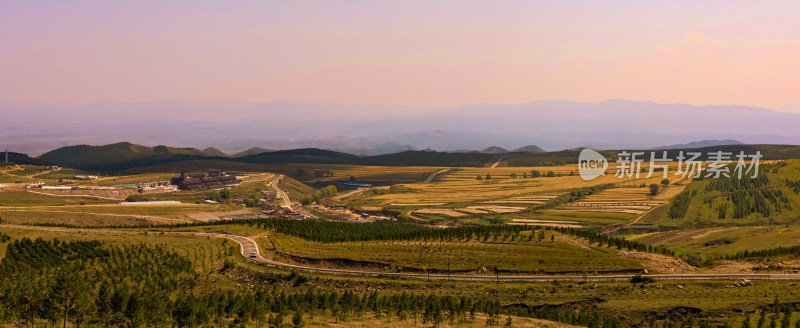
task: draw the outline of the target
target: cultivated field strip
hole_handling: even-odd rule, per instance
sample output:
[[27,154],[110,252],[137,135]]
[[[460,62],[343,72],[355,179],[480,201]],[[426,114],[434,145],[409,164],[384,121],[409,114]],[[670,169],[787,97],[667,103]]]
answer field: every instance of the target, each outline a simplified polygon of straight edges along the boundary
[[610,212],[636,214],[643,214],[652,208],[666,203],[665,199],[656,199],[649,195],[649,188],[611,188],[593,195],[589,195],[580,201],[563,205],[553,211],[578,211],[601,212]]

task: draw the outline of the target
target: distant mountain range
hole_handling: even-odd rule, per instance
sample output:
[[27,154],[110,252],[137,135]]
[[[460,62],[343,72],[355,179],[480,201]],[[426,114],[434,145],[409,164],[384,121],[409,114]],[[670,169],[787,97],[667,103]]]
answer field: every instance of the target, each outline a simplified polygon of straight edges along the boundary
[[313,148],[309,148],[261,152],[253,154],[237,154],[238,156],[220,156],[218,151],[206,149],[182,148],[163,146],[149,147],[126,142],[100,146],[80,145],[62,147],[43,154],[38,159],[25,156],[26,161],[34,160],[40,163],[52,163],[62,166],[96,172],[119,173],[129,169],[171,163],[204,160],[215,160],[221,163],[230,162],[261,164],[304,163],[327,164],[345,164],[391,166],[482,166],[495,160],[497,155],[477,152],[473,153],[454,153],[430,151],[407,151],[389,154],[369,156],[359,156],[347,153]]
[[705,140],[687,143],[665,146],[656,147],[653,149],[670,149],[693,148],[699,148],[715,146],[728,145],[740,145],[745,143],[741,142],[742,141],[726,139],[728,140]]
[[[14,161],[18,163],[43,165],[51,163],[62,166],[97,172],[114,173],[121,173],[134,168],[145,168],[170,163],[171,168],[195,168],[198,161],[213,161],[220,169],[226,169],[227,163],[268,164],[303,163],[391,166],[481,167],[493,163],[501,157],[506,158],[508,166],[550,166],[576,163],[581,148],[554,152],[516,151],[509,152],[499,147],[489,147],[487,151],[457,152],[417,151],[413,150],[381,155],[359,156],[347,153],[313,148],[271,151],[239,156],[218,156],[216,151],[207,149],[203,150],[163,146],[149,147],[125,142],[99,146],[80,145],[63,147],[46,153],[38,158],[31,158],[21,154],[14,153]],[[742,151],[752,155],[759,150],[764,156],[763,160],[800,159],[800,146],[790,145],[753,145],[735,144],[696,148],[681,148],[681,150],[699,151],[705,155],[711,151],[721,150],[734,153]],[[600,150],[610,160],[614,160],[617,150]],[[669,149],[670,158],[676,157],[679,150]],[[527,146],[523,149],[535,149],[534,146]]]
[[167,144],[183,148],[192,147],[211,153],[210,146],[230,155],[256,147],[266,149],[320,148],[362,155],[376,155],[410,150],[433,149],[441,151],[474,150],[500,145],[506,149],[515,149],[533,144],[550,151],[583,147],[599,149],[651,149],[665,145],[678,145],[704,140],[736,140],[749,144],[800,144],[800,114],[743,106],[699,106],[620,100],[586,103],[561,100],[540,101],[516,105],[474,105],[450,108],[427,108],[392,105],[351,105],[286,101],[252,102],[221,100],[175,100],[143,103],[104,103],[75,106],[0,105],[0,111],[14,114],[0,122],[0,148],[37,155],[59,147],[80,144],[100,145],[123,141],[146,145]]

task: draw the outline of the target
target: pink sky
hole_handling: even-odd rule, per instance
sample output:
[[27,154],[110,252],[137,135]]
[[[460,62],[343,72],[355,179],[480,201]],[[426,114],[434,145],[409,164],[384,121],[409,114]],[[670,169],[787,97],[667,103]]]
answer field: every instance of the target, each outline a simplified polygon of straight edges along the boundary
[[26,1],[4,1],[0,8],[0,102],[72,104],[125,101],[150,101],[170,99],[231,99],[257,101],[280,99],[342,103],[385,103],[440,107],[480,103],[513,104],[546,99],[564,99],[593,102],[613,98],[708,105],[737,104],[800,112],[800,2],[796,1],[536,1],[266,1]]

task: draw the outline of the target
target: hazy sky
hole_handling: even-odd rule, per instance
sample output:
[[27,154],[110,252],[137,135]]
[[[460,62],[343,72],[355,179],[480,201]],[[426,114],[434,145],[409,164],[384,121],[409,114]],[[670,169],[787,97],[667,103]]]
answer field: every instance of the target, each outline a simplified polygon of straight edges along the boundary
[[614,98],[709,105],[734,104],[800,111],[800,1],[495,1],[315,1],[107,1],[24,1],[0,1],[0,102],[74,104],[114,101],[149,101],[171,99],[232,99],[258,101],[281,99],[343,103],[385,103],[440,107],[480,103],[511,104],[547,99],[566,99],[591,102]]

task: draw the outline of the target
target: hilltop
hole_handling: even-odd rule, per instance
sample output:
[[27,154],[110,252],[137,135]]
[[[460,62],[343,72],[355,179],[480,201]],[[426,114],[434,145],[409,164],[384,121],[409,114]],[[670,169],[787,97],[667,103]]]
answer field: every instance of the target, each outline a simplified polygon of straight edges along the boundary
[[258,147],[255,147],[239,152],[232,155],[232,157],[241,157],[251,155],[255,155],[263,153],[273,151],[271,150],[270,150]]
[[358,161],[359,157],[351,154],[314,148],[299,149],[264,152],[259,154],[244,156],[233,159],[235,161],[249,163],[324,163],[329,164],[342,163],[346,164]]
[[522,147],[511,150],[511,152],[527,152],[542,153],[547,152],[535,144]]
[[498,146],[492,146],[480,151],[484,153],[495,154],[504,154],[509,152],[508,150]]

